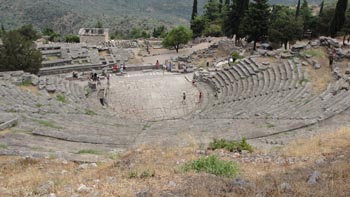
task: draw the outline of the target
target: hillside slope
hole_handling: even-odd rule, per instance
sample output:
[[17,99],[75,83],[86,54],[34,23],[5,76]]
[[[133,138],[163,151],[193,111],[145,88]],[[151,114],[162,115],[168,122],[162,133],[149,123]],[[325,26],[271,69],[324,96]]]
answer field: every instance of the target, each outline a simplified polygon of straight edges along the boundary
[[[109,27],[115,30],[122,29],[130,29],[134,27],[140,27],[145,29],[152,28],[160,24],[164,24],[168,26],[172,26],[180,24],[188,24],[192,8],[192,0],[179,0],[175,2],[170,0],[134,0],[130,1],[126,0],[58,0],[54,1],[46,0],[29,0],[25,1],[19,0],[0,0],[0,20],[6,29],[16,28],[24,24],[31,23],[36,27],[41,29],[45,27],[50,27],[57,31],[64,33],[76,33],[80,27],[84,26],[91,27],[98,21],[103,22],[104,26]],[[296,4],[296,0],[270,0],[270,4]],[[198,7],[200,12],[207,0],[198,0]],[[309,0],[310,3],[319,3],[321,0]]]

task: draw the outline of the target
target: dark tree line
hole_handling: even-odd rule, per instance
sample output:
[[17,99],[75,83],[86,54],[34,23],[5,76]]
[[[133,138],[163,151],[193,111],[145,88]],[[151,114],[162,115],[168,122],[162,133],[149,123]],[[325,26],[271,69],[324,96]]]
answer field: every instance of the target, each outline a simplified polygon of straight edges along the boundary
[[278,5],[272,6],[268,5],[268,0],[213,0],[209,0],[204,7],[204,14],[200,17],[197,12],[197,0],[194,0],[193,7],[193,11],[191,19],[191,28],[193,32],[193,37],[206,36],[221,36],[225,35],[229,37],[236,35],[236,39],[245,38],[249,41],[254,41],[254,49],[257,41],[261,41],[268,40],[282,44],[286,47],[288,42],[303,38],[306,35],[314,37],[322,35],[330,36],[334,37],[338,35],[343,35],[345,41],[345,37],[350,34],[350,11],[347,11],[348,0],[338,0],[335,9],[330,6],[325,6],[324,1],[321,2],[318,14],[313,14],[307,0],[298,0],[297,4],[294,9],[290,7]]

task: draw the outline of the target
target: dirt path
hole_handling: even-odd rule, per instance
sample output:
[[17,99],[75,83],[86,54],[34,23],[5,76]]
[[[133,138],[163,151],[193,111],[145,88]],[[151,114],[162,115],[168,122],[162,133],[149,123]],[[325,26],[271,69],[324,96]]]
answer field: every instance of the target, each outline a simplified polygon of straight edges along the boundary
[[177,54],[175,50],[161,49],[150,49],[151,55],[154,54],[158,54],[160,55],[156,55],[147,57],[143,57],[143,63],[148,64],[148,63],[155,64],[157,60],[161,63],[161,64],[165,62],[165,60],[169,60],[172,58],[170,57],[183,56],[187,56],[191,54],[195,51],[196,51],[208,48],[211,45],[216,42],[220,40],[222,38],[213,38],[211,42],[206,42],[195,45],[189,48],[184,48],[179,50],[179,54],[178,52]]

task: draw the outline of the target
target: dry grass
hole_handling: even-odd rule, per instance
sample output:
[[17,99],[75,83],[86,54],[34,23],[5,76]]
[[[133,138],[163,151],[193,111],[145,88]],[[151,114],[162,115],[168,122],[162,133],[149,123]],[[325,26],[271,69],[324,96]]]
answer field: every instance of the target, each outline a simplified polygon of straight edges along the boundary
[[304,71],[308,74],[308,79],[311,83],[313,91],[317,94],[319,94],[326,90],[328,86],[328,84],[334,80],[333,77],[331,69],[329,65],[329,62],[326,48],[322,48],[318,49],[314,49],[309,53],[314,54],[318,54],[312,57],[312,59],[314,59],[321,65],[321,69],[315,69],[310,65],[307,66],[303,66]]
[[40,93],[37,87],[31,85],[29,86],[19,86],[20,89],[26,91],[28,91],[36,95],[40,95]]
[[257,60],[255,61],[258,62],[262,62],[260,63],[265,62],[269,62],[271,64],[277,63],[278,61],[279,60],[273,57],[257,57],[253,59]]
[[350,127],[342,127],[338,131],[320,135],[310,138],[312,139],[302,139],[291,142],[289,145],[282,150],[282,153],[288,156],[309,156],[316,155],[327,154],[338,151],[340,149],[350,149]]
[[3,135],[4,135],[11,132],[11,129],[8,128],[4,130],[0,130],[0,136]]

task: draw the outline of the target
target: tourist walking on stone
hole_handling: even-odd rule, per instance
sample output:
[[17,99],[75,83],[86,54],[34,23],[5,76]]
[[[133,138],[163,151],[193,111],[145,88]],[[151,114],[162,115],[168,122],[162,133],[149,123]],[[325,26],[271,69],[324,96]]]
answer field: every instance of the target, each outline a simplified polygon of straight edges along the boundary
[[334,54],[330,54],[329,57],[329,65],[332,66],[334,60],[333,55]]
[[156,65],[156,69],[159,69],[160,63],[159,65],[159,60],[157,60],[156,63],[155,67]]
[[97,96],[102,106],[105,107],[105,92],[104,88],[103,88],[99,89],[99,90],[97,94]]
[[182,104],[186,104],[186,94],[187,93],[183,92],[183,97]]
[[200,90],[199,95],[199,103],[203,102],[202,101],[202,92]]
[[107,86],[109,90],[110,84],[110,74],[107,74]]

